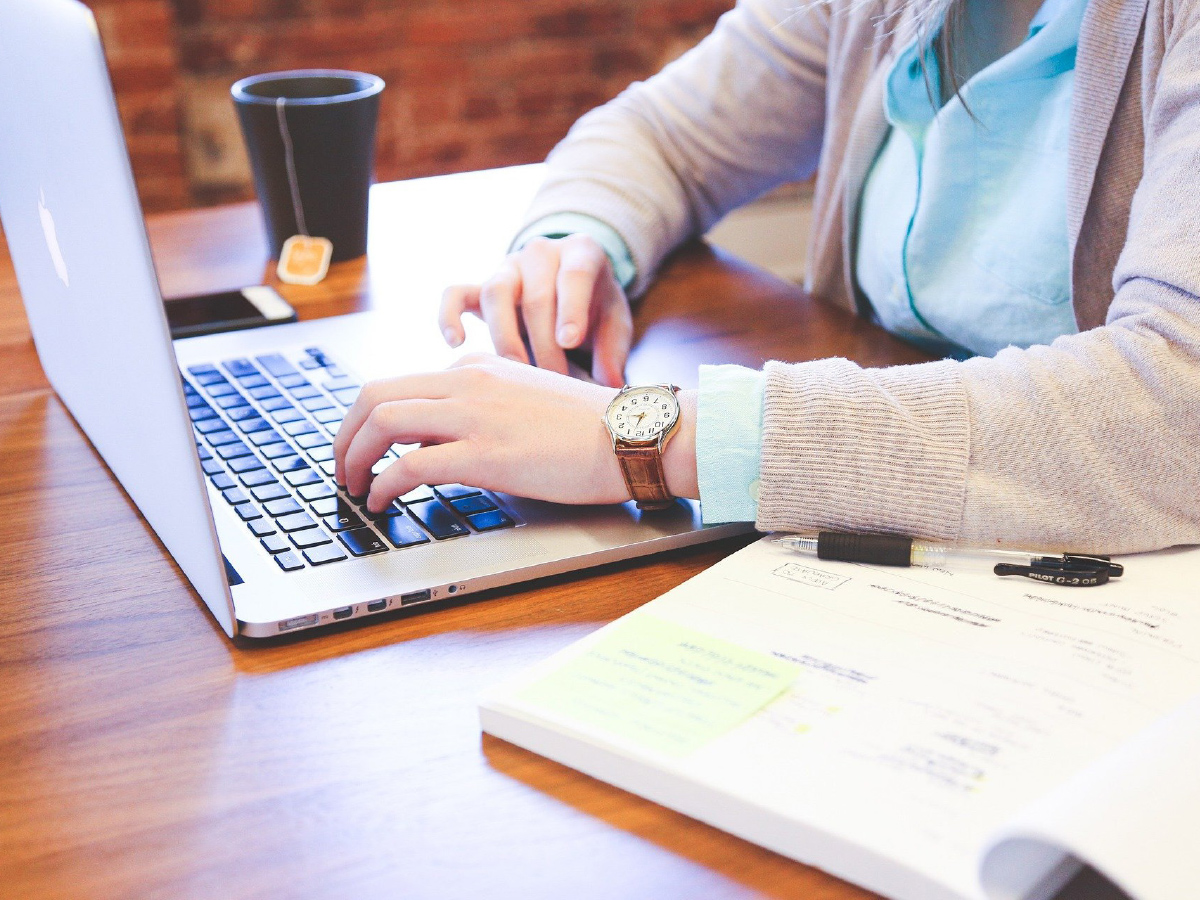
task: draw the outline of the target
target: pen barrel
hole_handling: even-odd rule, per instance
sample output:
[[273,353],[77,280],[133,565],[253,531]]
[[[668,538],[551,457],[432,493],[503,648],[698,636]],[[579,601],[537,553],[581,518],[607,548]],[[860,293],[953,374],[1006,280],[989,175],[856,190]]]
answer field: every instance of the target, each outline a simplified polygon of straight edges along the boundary
[[854,534],[822,531],[818,533],[817,550],[818,558],[823,559],[906,567],[913,564],[912,553],[913,542],[911,538],[894,535],[872,534]]

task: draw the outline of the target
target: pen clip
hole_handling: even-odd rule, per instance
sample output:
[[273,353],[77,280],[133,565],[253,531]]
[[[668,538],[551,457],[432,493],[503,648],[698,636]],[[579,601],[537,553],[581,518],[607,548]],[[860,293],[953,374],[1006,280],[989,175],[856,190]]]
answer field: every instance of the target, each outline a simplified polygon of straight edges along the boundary
[[995,565],[994,572],[999,576],[1018,575],[1045,583],[1076,587],[1098,586],[1107,583],[1110,578],[1120,577],[1123,573],[1123,567],[1104,556],[1074,555],[1065,554],[1060,557],[1046,556],[1033,558],[1027,566],[1002,563]]

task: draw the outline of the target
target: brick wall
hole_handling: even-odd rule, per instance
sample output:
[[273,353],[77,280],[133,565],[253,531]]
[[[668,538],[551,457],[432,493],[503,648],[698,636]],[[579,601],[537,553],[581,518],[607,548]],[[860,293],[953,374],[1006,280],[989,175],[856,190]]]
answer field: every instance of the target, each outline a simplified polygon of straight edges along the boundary
[[359,69],[381,75],[389,84],[382,100],[378,150],[378,177],[387,180],[541,160],[581,113],[615,95],[631,81],[648,76],[702,37],[734,0],[86,0],[96,11],[107,47],[144,204],[153,209],[249,196],[248,171],[228,93],[229,84],[244,75],[277,69],[311,67]]

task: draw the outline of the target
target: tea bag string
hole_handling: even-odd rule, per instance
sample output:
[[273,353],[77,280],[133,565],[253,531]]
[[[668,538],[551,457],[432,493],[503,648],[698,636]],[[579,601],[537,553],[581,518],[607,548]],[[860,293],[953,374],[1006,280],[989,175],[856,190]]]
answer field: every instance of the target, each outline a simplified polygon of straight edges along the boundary
[[285,166],[288,178],[293,208],[299,234],[303,236],[310,236],[307,227],[301,202],[295,163],[293,145],[285,114],[286,98],[277,96],[275,105],[280,134],[283,142],[285,154]]

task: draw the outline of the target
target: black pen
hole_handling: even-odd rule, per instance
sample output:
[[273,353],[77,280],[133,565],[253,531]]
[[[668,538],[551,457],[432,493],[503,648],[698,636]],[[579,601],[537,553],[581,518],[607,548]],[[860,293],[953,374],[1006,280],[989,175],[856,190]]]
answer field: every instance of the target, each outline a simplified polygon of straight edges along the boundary
[[1124,574],[1123,566],[1102,555],[1080,554],[1047,554],[1042,552],[958,547],[918,541],[906,536],[879,534],[859,534],[822,531],[816,536],[787,536],[776,539],[776,543],[798,552],[813,554],[822,559],[906,567],[911,566],[937,567],[955,559],[975,559],[998,560],[993,570],[999,576],[1018,575],[1046,583],[1078,587],[1097,586]]

